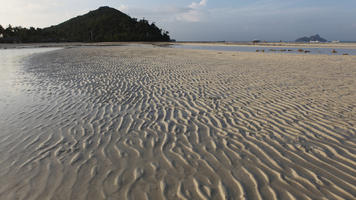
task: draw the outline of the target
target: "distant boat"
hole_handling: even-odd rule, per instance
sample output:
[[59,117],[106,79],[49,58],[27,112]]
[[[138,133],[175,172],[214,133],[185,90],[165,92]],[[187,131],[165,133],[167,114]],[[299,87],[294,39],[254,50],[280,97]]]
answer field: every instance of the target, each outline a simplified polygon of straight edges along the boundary
[[336,40],[332,41],[332,43],[340,43],[340,41],[339,40]]

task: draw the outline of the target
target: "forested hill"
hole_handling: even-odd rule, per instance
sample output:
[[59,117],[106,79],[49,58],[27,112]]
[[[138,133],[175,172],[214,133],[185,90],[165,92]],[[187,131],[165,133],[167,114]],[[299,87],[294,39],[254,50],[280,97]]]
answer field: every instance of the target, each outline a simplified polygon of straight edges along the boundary
[[101,7],[98,9],[90,12],[84,15],[76,17],[57,25],[42,29],[15,27],[10,26],[5,29],[0,26],[0,42],[82,42],[104,42],[127,41],[170,41],[169,33],[159,28],[153,23],[150,24],[147,20],[143,19],[139,20],[132,18],[116,9],[108,7]]

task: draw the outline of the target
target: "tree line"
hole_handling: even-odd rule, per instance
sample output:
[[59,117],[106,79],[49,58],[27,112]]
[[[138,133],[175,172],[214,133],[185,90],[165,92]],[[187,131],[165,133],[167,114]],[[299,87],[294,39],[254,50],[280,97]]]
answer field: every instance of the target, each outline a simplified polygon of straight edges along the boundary
[[9,25],[5,28],[0,25],[0,43],[20,43],[63,42],[103,42],[126,41],[170,41],[169,32],[161,29],[157,28],[155,24],[153,23],[149,25],[147,21],[139,21],[135,28],[131,31],[121,31],[116,32],[108,30],[105,30],[105,27],[101,28],[93,28],[86,31],[86,33],[82,31],[74,32],[65,30],[55,29],[44,29],[31,27],[27,28],[19,26],[15,26]]
[[46,39],[49,33],[44,31],[43,30],[43,29],[31,27],[29,28],[25,28],[20,26],[14,27],[10,24],[7,28],[3,28],[0,24],[0,42],[3,43],[18,43],[39,42],[46,42]]

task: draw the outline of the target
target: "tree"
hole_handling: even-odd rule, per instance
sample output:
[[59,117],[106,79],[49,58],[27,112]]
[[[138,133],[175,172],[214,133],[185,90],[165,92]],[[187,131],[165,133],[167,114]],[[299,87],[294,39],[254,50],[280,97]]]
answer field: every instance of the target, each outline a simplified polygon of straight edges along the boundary
[[4,29],[0,24],[0,41],[4,36]]

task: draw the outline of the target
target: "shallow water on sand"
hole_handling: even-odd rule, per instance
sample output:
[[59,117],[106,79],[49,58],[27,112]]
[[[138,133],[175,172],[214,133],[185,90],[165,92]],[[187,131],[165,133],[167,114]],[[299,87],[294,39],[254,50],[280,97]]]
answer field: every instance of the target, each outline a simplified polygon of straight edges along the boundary
[[216,45],[181,45],[177,44],[179,45],[170,45],[169,47],[173,48],[196,49],[206,50],[225,51],[232,51],[251,52],[255,52],[257,51],[262,53],[262,51],[266,53],[275,53],[298,54],[306,54],[335,55],[342,55],[346,54],[349,55],[356,55],[356,49],[340,48],[318,48],[298,47],[300,48],[292,47],[275,47],[271,46],[271,47],[248,46],[237,46],[220,45],[222,46]]
[[[59,48],[35,48],[33,49],[4,49],[0,50],[0,116],[0,121],[3,123],[11,117],[13,113],[21,111],[25,105],[27,105],[33,102],[33,98],[32,98],[27,95],[31,90],[31,86],[30,81],[34,78],[24,71],[24,58],[36,54],[56,50]],[[0,126],[0,132],[5,133],[4,127]]]
[[7,75],[3,77],[2,94],[9,94],[3,98],[2,122],[0,126],[0,199],[94,199],[302,199],[353,199],[356,195],[355,176],[356,113],[355,56],[332,56],[270,55],[243,53],[143,47],[98,47],[65,49],[27,56],[22,59],[7,59]]

